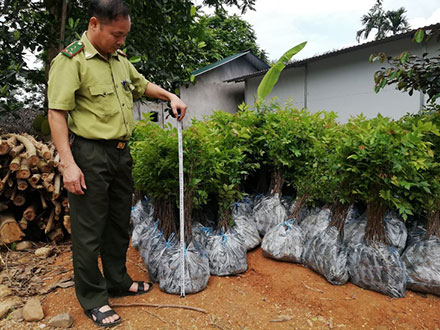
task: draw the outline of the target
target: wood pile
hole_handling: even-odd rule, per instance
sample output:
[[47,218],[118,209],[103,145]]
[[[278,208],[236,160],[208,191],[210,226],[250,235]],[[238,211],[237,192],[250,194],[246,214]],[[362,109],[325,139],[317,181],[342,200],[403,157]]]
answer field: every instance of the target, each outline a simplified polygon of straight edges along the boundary
[[69,206],[66,192],[63,191],[61,174],[58,168],[59,156],[56,152],[53,144],[49,144],[38,141],[32,136],[27,134],[2,134],[0,138],[0,243],[10,244],[24,239],[58,241],[62,240],[65,234],[70,233],[70,225]]

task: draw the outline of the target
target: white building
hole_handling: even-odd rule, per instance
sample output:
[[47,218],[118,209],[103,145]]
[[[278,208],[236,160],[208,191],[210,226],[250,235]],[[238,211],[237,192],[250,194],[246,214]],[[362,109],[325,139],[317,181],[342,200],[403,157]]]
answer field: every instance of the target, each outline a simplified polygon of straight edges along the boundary
[[192,118],[201,119],[205,116],[211,115],[213,111],[220,110],[232,113],[237,112],[237,105],[244,101],[245,89],[245,82],[225,82],[235,77],[246,75],[258,71],[269,69],[269,65],[257,57],[250,51],[245,51],[240,53],[233,55],[193,72],[195,79],[195,84],[180,87],[180,94],[181,98],[189,108],[184,122],[190,123]]
[[[440,53],[440,44],[433,37],[430,43],[418,44],[412,40],[415,30],[375,41],[365,43],[294,62],[286,66],[281,74],[280,78],[268,98],[277,97],[280,104],[291,98],[295,106],[299,108],[306,107],[312,112],[322,110],[338,112],[340,121],[345,122],[351,116],[355,116],[362,113],[368,118],[374,117],[378,114],[396,119],[408,113],[417,112],[424,104],[427,97],[421,93],[415,92],[411,97],[407,93],[396,90],[394,86],[388,86],[376,94],[374,90],[374,73],[382,67],[387,66],[387,63],[369,62],[370,54],[384,52],[388,55],[395,56],[406,50],[415,55],[421,55],[427,51],[431,57]],[[241,76],[228,80],[228,82],[245,83],[245,102],[251,106],[254,102],[258,86],[267,70]],[[436,30],[438,35],[440,23],[423,28],[427,30]]]
[[[374,91],[374,74],[382,67],[386,67],[387,63],[369,62],[370,55],[384,52],[390,56],[395,56],[407,51],[417,56],[427,52],[429,57],[440,54],[440,44],[437,39],[440,32],[440,23],[423,28],[426,30],[433,30],[437,33],[429,43],[418,44],[412,40],[415,30],[378,40],[356,45],[291,63],[283,70],[277,83],[267,99],[277,97],[279,104],[284,104],[288,99],[292,99],[295,106],[299,108],[306,107],[312,112],[324,110],[338,113],[340,122],[346,122],[350,116],[355,116],[362,113],[369,119],[379,114],[396,119],[408,113],[416,113],[426,102],[428,97],[417,91],[411,96],[407,93],[398,90],[393,86],[387,86],[378,93]],[[188,105],[188,111],[184,121],[185,126],[190,125],[192,118],[202,119],[217,110],[235,113],[238,105],[243,102],[253,106],[258,86],[269,66],[250,51],[244,51],[193,72],[195,83],[187,86],[180,86],[181,99]],[[158,112],[158,122],[175,124],[175,119],[171,118],[167,120],[163,110],[167,105],[165,104],[143,106],[138,112]]]
[[[184,126],[189,126],[194,118],[201,120],[206,116],[210,115],[215,111],[219,110],[234,113],[237,111],[237,105],[244,102],[245,92],[245,82],[226,82],[226,80],[230,80],[235,77],[244,75],[269,69],[269,65],[256,56],[249,50],[230,56],[191,73],[195,76],[195,83],[180,87],[180,97],[185,102],[188,107],[187,113],[183,121]],[[166,102],[155,102],[137,101],[134,107],[134,120],[143,119],[143,113],[152,113],[159,124],[166,124],[171,123],[174,127],[176,124],[176,120],[168,115]]]

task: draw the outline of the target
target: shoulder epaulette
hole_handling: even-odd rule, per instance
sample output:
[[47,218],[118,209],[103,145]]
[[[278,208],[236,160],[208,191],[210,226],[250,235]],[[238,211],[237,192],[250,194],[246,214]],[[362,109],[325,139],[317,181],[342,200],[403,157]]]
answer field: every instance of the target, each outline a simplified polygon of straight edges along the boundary
[[75,41],[61,51],[62,54],[70,58],[72,58],[79,53],[85,48],[85,45],[80,41]]
[[121,55],[125,57],[127,57],[127,55],[120,49],[117,50],[117,51],[119,55]]

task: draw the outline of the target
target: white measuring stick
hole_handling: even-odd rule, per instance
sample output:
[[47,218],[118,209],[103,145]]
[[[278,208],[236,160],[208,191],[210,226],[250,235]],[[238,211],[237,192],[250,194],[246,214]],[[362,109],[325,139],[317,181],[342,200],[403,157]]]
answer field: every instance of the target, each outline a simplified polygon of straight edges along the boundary
[[184,184],[183,161],[183,151],[182,128],[182,121],[177,120],[178,138],[178,149],[179,171],[179,196],[180,202],[179,200],[180,218],[180,238],[181,260],[181,297],[185,297],[185,252],[184,229]]

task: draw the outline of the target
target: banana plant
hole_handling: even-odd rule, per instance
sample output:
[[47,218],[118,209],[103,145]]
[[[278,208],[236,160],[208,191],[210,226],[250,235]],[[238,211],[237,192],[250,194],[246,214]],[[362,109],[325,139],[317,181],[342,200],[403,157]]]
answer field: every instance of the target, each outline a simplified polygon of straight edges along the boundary
[[257,92],[257,103],[263,102],[270,93],[277,82],[282,71],[288,63],[292,57],[303,49],[307,43],[306,41],[295,46],[284,53],[281,57],[269,70],[265,75],[259,85]]

